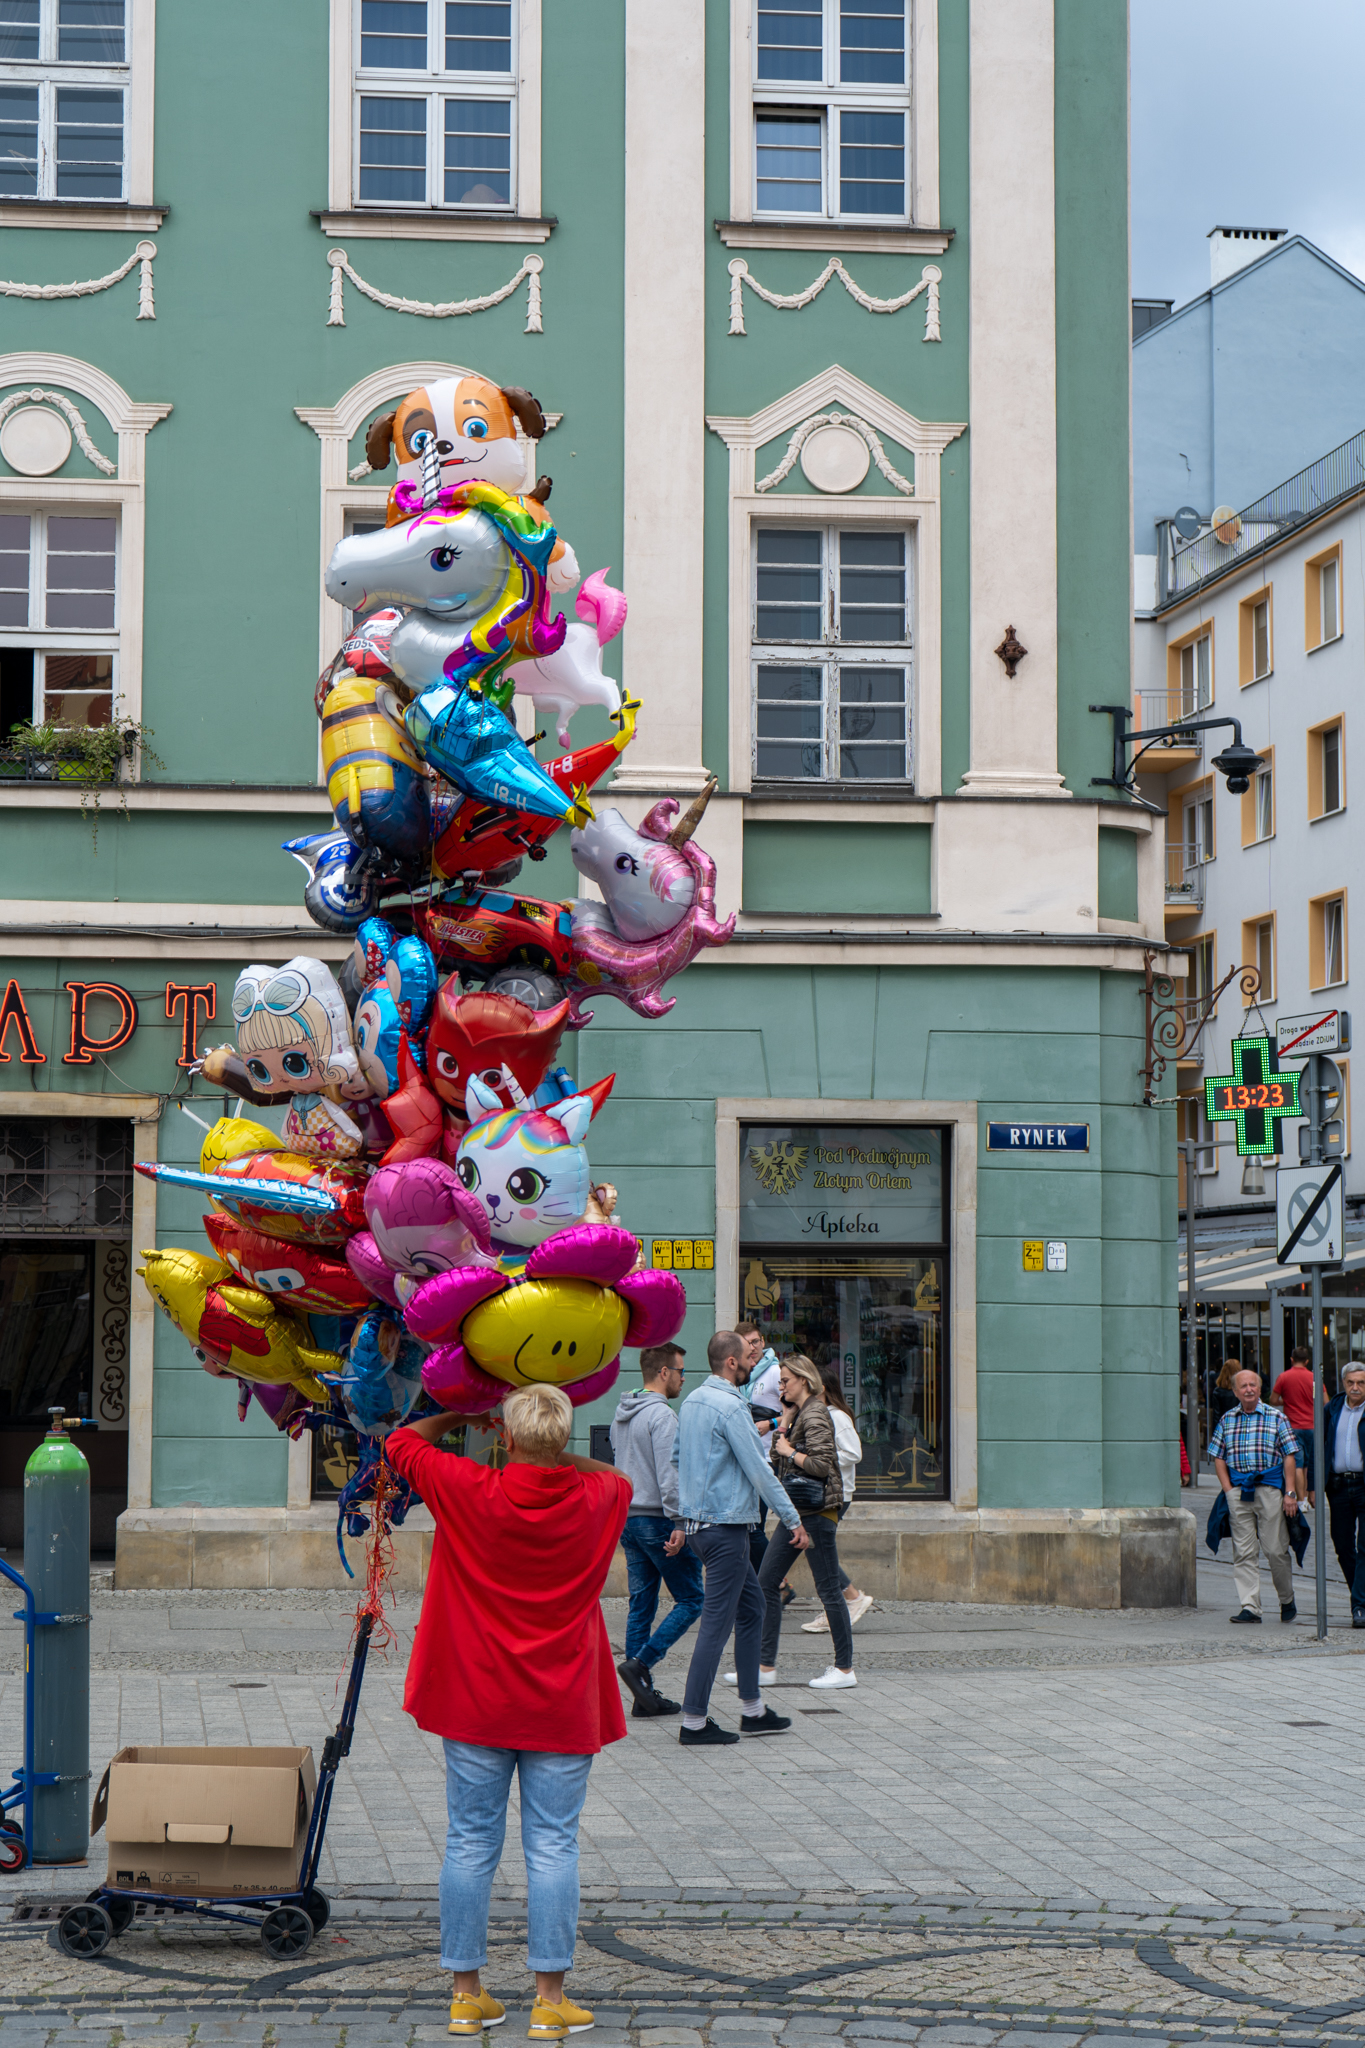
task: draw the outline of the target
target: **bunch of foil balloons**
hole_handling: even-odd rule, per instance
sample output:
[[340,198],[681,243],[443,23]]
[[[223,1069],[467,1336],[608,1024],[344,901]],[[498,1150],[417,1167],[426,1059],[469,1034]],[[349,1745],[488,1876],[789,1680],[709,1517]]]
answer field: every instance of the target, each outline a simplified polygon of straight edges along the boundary
[[[634,827],[615,808],[594,812],[591,793],[633,738],[640,707],[602,671],[601,650],[624,625],[627,601],[600,570],[584,578],[546,510],[551,480],[526,484],[527,453],[547,424],[532,394],[469,374],[412,391],[365,436],[372,469],[398,464],[384,527],[344,538],[326,570],[326,592],[350,614],[349,630],[315,690],[333,829],[286,845],[309,871],[304,903],[318,926],[353,943],[338,972],[312,956],[244,968],[233,992],[236,1039],[201,1060],[203,1077],[239,1103],[206,1132],[198,1169],[142,1162],[139,1172],[207,1195],[210,1254],[180,1249],[144,1253],[143,1279],[211,1375],[238,1381],[241,1417],[254,1399],[288,1433],[344,1422],[366,1451],[342,1498],[342,1521],[358,1534],[382,1439],[422,1402],[485,1419],[512,1387],[553,1382],[582,1404],[612,1386],[623,1348],[667,1342],[682,1324],[686,1296],[673,1273],[644,1268],[637,1238],[617,1221],[615,1189],[593,1182],[584,1139],[615,1077],[579,1087],[558,1060],[564,1036],[588,1023],[587,997],[612,995],[646,1018],[673,1007],[662,988],[705,948],[726,943],[735,923],[715,917],[715,865],[693,840],[713,784],[687,810],[664,798]],[[565,825],[575,868],[599,893],[555,903],[519,893],[515,882]],[[563,754],[542,764],[511,715],[517,694],[553,716]],[[586,705],[608,711],[616,734],[573,751],[568,721]],[[577,588],[574,623],[551,613],[550,594]],[[243,1114],[247,1104],[283,1111],[280,1132]]]

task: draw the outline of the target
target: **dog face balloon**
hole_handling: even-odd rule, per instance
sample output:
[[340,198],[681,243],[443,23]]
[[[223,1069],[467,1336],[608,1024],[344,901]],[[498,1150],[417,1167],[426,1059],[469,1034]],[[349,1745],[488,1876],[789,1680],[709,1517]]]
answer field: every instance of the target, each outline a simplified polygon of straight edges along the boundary
[[472,480],[491,483],[512,494],[526,488],[526,465],[517,426],[532,440],[538,440],[547,428],[542,410],[530,393],[518,387],[503,388],[476,374],[463,377],[437,380],[406,395],[395,412],[375,421],[366,434],[366,455],[374,469],[386,468],[391,450],[397,459],[399,480],[420,484],[423,452],[434,453],[439,462],[440,483],[457,484]]

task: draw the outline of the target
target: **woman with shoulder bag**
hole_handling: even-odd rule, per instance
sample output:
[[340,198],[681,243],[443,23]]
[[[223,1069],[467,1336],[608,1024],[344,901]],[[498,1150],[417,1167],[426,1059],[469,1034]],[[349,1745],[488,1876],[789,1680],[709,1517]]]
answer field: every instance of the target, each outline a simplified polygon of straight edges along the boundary
[[[838,1365],[827,1363],[820,1367],[823,1391],[835,1436],[844,1496],[838,1516],[841,1522],[852,1504],[856,1489],[856,1471],[864,1453],[854,1416],[843,1395]],[[849,1611],[850,1626],[854,1626],[873,1606],[873,1598],[853,1585],[841,1563],[838,1576]],[[829,1633],[829,1621],[822,1615],[802,1625],[804,1633]]]
[[[834,1663],[810,1684],[815,1690],[855,1687],[849,1609],[841,1590],[836,1531],[844,1496],[837,1445],[819,1371],[809,1358],[797,1353],[782,1361],[780,1388],[785,1412],[790,1418],[783,1431],[775,1434],[774,1471],[797,1507],[812,1542],[807,1555],[832,1636]],[[777,1587],[798,1555],[783,1525],[769,1543],[758,1578],[767,1603],[760,1655],[760,1677],[771,1676],[775,1668],[783,1610]]]

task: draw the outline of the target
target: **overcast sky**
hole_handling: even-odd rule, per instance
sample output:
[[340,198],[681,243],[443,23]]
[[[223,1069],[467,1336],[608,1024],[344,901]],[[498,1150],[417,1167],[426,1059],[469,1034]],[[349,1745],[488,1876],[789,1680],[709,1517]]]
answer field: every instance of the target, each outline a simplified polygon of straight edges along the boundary
[[1181,304],[1210,286],[1207,232],[1216,225],[1279,227],[1303,234],[1348,268],[1365,277],[1365,121],[1362,117],[1362,82],[1365,78],[1365,0],[1130,0],[1132,83],[1132,292],[1135,297],[1171,298]]

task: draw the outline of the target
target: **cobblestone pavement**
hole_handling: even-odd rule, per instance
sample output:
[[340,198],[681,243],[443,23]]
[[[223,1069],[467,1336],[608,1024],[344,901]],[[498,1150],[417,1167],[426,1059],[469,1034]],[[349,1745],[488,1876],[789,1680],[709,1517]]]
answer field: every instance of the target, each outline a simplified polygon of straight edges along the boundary
[[[1229,1566],[1201,1562],[1199,1610],[1151,1614],[889,1604],[872,1610],[855,1634],[859,1688],[833,1697],[808,1692],[829,1644],[798,1629],[813,1603],[789,1610],[772,1702],[794,1722],[784,1738],[706,1753],[679,1749],[675,1722],[638,1722],[596,1761],[581,1827],[585,1913],[572,1989],[599,2009],[598,2048],[820,2048],[820,2043],[933,2042],[945,2048],[1116,2048],[1119,2041],[1365,2042],[1365,1856],[1354,1797],[1365,1760],[1355,1741],[1364,1668],[1333,1559],[1328,1642],[1313,1639],[1311,1574],[1299,1577],[1300,1622],[1283,1628],[1266,1586],[1266,1627],[1232,1630]],[[289,1967],[267,1963],[251,1930],[143,1916],[100,1962],[74,1964],[52,1946],[53,1914],[102,1875],[98,1837],[88,1866],[0,1877],[0,2048],[203,2048],[233,2040],[266,2048],[407,2048],[444,2037],[445,1982],[436,1966],[435,1884],[445,1823],[441,1750],[402,1713],[402,1676],[416,1605],[397,1607],[399,1649],[367,1671],[354,1750],[339,1776],[321,1874],[335,1913],[307,1956]],[[338,1713],[355,1593],[112,1593],[93,1594],[92,1766],[131,1743],[320,1743]],[[514,1816],[501,1869],[489,1979],[510,2002],[509,2041],[524,2033],[523,1867]],[[0,1641],[0,1775],[7,1775],[22,1715],[13,1631]],[[660,1671],[664,1689],[681,1690],[687,1640]],[[733,1689],[717,1686],[717,1717],[736,1719]],[[619,1648],[625,1603],[604,1604]]]
[[[768,1903],[736,1894],[730,1906],[618,1900],[586,1907],[571,1989],[597,2013],[596,2048],[809,2048],[918,2042],[930,2048],[1118,2048],[1182,2043],[1323,2044],[1365,2040],[1361,1915],[1307,1914],[1285,1925],[1246,1912],[1213,1920],[1165,1912],[1134,1918],[998,1900],[990,1910],[946,1902]],[[227,2041],[273,2048],[372,2048],[445,2039],[446,1981],[438,1970],[434,1905],[357,1896],[336,1900],[332,1918],[304,1959],[272,1965],[251,1937],[148,1915],[103,1959],[77,1964],[55,1949],[50,1919],[17,1919],[0,1928],[0,2048],[207,2048]],[[496,1907],[485,1981],[509,2006],[508,2042],[523,2036],[529,2001],[519,1912]]]

